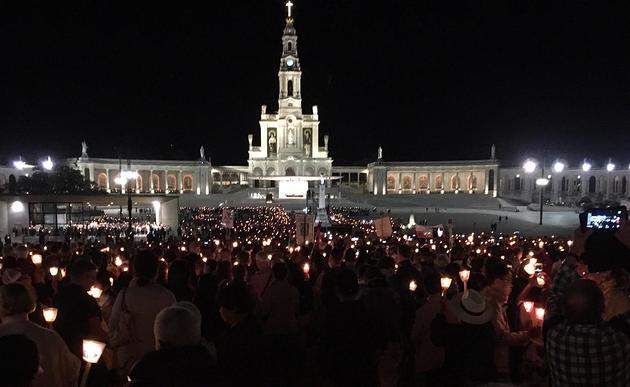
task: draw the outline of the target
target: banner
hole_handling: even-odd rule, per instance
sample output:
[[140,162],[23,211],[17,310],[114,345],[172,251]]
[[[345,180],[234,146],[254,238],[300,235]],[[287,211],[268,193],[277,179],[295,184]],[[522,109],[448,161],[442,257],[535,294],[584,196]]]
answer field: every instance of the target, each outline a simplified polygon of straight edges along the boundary
[[315,215],[306,214],[300,213],[295,214],[296,230],[296,243],[299,245],[303,245],[306,241],[310,242],[314,242],[314,229]]
[[223,208],[222,213],[222,226],[227,229],[233,229],[234,223],[234,210],[232,209],[227,208]]
[[444,227],[442,223],[437,225],[429,226],[416,225],[415,230],[417,238],[421,239],[425,239],[440,238],[444,236]]
[[391,236],[393,232],[391,220],[388,216],[383,217],[374,220],[374,224],[377,236],[380,238],[387,238]]
[[432,226],[428,226],[416,225],[415,230],[417,238],[422,239],[429,239],[433,238],[433,234],[434,230]]

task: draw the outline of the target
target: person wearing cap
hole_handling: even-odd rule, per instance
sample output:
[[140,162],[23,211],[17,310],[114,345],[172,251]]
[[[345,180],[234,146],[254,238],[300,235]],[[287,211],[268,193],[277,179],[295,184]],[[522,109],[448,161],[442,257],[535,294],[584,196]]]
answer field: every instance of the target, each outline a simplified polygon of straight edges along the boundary
[[451,387],[474,386],[492,382],[496,380],[496,369],[494,361],[494,351],[495,347],[493,326],[494,310],[487,305],[485,297],[475,290],[470,289],[453,297],[447,305],[443,297],[443,311],[439,313],[431,323],[431,340],[434,345],[444,347],[445,354],[443,372],[444,376],[438,385]]

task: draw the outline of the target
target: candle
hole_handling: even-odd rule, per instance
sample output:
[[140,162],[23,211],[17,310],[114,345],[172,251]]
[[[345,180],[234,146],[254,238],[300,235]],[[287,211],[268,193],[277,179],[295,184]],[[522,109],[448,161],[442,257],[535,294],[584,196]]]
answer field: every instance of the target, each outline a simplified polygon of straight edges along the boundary
[[302,268],[304,273],[304,274],[308,275],[310,271],[310,266],[308,262],[307,262],[305,263],[304,264]]
[[96,286],[92,286],[88,292],[88,294],[97,299],[101,297],[103,290]]
[[470,270],[466,269],[463,269],[459,271],[459,273],[460,279],[465,283],[469,280],[470,276]]
[[39,254],[33,254],[31,257],[32,263],[36,265],[41,265],[43,260],[42,256]]
[[232,245],[234,249],[235,248],[238,246],[238,242],[236,240],[235,243],[234,241]]
[[545,280],[543,276],[537,276],[536,278],[536,282],[539,287],[543,287],[545,284]]
[[120,266],[123,264],[123,261],[120,256],[117,256],[114,261],[115,266],[119,267]]
[[444,295],[446,291],[450,286],[452,282],[452,279],[449,277],[441,277],[440,282],[441,280],[442,295]]
[[537,262],[537,259],[535,258],[530,258],[528,264],[525,265],[523,269],[529,276],[534,275],[536,268],[535,266]]
[[93,364],[98,362],[105,348],[106,344],[95,340],[83,340],[83,360],[89,363]]
[[409,285],[409,289],[411,292],[415,292],[417,288],[417,283],[413,280],[411,281],[410,281]]
[[56,320],[58,310],[56,309],[58,308],[51,307],[47,307],[42,310],[45,321],[50,324]]
[[63,267],[61,270],[60,268],[62,278],[64,278],[66,275],[66,271]]
[[542,321],[544,320],[545,313],[545,309],[542,307],[537,307],[539,308],[535,308],[535,315],[537,320]]
[[53,266],[49,268],[49,271],[50,275],[54,277],[58,275],[59,269],[58,267],[54,266]]
[[531,310],[532,312],[534,306],[534,302],[530,301],[525,301],[523,304],[523,306],[525,310],[527,313],[531,313]]

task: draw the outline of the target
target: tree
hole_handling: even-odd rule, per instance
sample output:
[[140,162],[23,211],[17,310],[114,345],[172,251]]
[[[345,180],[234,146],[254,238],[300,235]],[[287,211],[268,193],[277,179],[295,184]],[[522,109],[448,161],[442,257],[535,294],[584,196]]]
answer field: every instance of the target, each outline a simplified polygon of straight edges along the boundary
[[94,183],[89,181],[84,178],[80,171],[67,166],[61,166],[52,171],[38,171],[29,176],[20,176],[15,186],[15,193],[20,194],[64,194],[87,193],[99,192]]

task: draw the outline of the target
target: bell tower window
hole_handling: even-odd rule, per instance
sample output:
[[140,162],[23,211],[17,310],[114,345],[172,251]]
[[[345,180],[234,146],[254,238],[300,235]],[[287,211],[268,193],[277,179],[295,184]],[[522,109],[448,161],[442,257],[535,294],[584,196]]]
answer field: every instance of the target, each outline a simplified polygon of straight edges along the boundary
[[287,87],[287,92],[288,96],[293,96],[293,80],[288,80]]
[[292,51],[292,42],[289,41],[287,45],[287,49],[288,51]]

